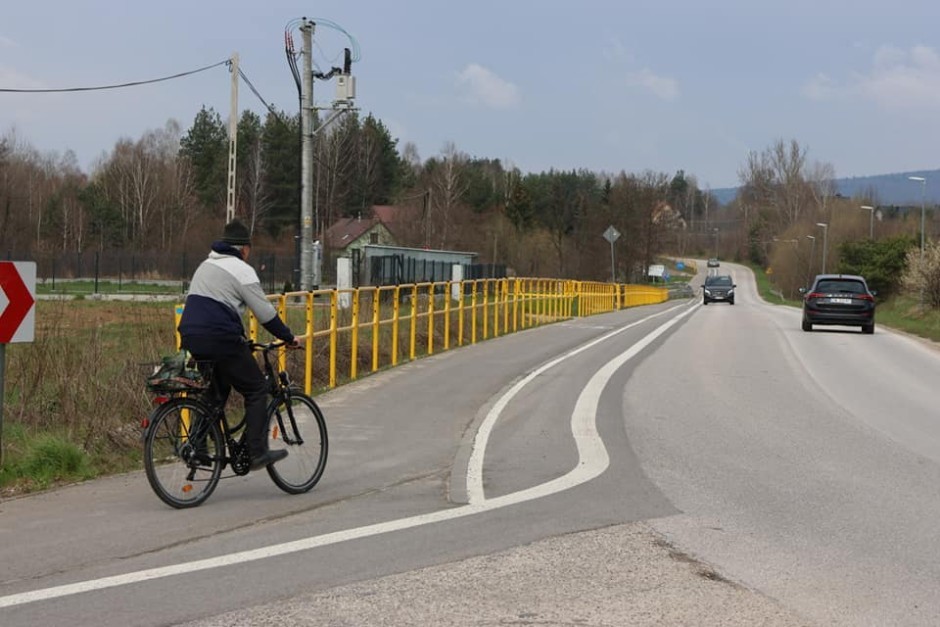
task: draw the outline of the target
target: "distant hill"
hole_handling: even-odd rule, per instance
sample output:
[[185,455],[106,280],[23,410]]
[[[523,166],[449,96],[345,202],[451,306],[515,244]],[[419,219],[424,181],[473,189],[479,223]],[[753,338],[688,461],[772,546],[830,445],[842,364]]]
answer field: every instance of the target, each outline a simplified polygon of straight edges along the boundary
[[[926,201],[928,205],[940,204],[940,169],[905,172],[900,173],[836,179],[835,183],[838,194],[849,197],[861,197],[873,191],[875,195],[874,201],[881,205],[920,206],[922,193],[921,183],[909,180],[908,176],[919,176],[927,179],[926,186]],[[711,189],[712,195],[724,205],[730,203],[736,197],[738,188]]]

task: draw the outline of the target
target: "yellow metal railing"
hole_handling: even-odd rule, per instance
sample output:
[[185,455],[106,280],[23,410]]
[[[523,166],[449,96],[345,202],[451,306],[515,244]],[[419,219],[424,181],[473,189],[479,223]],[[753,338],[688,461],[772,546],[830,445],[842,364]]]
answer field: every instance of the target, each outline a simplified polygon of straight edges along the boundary
[[[295,380],[302,380],[305,391],[310,394],[316,388],[335,387],[345,380],[356,380],[363,371],[374,372],[428,355],[522,330],[567,319],[609,312],[628,307],[663,302],[669,298],[666,288],[569,280],[528,278],[505,278],[424,283],[390,286],[368,286],[352,289],[328,289],[269,296],[280,314],[295,333],[306,337],[302,372],[294,374]],[[256,341],[259,336],[259,323],[249,313],[249,337]],[[287,353],[283,350],[279,356],[282,368],[287,368]],[[177,327],[183,306],[176,305]]]

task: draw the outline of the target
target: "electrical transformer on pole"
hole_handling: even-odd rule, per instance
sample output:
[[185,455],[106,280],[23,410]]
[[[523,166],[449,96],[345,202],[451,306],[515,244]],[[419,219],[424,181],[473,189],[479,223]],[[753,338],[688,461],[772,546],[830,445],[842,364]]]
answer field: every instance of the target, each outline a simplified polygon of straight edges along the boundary
[[[345,50],[344,68],[333,68],[327,73],[313,73],[312,51],[315,21],[303,18],[300,27],[303,44],[303,59],[301,83],[301,131],[302,135],[301,180],[300,287],[302,291],[309,291],[320,285],[322,275],[321,266],[323,251],[322,242],[314,240],[314,209],[315,195],[313,183],[313,166],[315,155],[314,139],[342,114],[354,110],[353,103],[356,94],[355,79],[351,74],[351,65],[353,57],[349,48]],[[330,115],[314,129],[314,115],[318,108],[314,105],[313,78],[329,79],[338,74],[335,100],[329,105]],[[325,25],[340,28],[326,19]]]

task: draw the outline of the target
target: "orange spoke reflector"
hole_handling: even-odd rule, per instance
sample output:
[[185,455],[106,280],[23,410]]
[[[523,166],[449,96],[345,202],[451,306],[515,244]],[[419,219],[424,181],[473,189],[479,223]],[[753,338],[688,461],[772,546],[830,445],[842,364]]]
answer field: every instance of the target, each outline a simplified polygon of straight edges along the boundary
[[273,428],[272,435],[272,439],[277,439],[279,434],[279,429],[277,425],[276,424]]
[[187,484],[182,487],[182,492],[187,493],[191,492],[193,488],[192,484]]

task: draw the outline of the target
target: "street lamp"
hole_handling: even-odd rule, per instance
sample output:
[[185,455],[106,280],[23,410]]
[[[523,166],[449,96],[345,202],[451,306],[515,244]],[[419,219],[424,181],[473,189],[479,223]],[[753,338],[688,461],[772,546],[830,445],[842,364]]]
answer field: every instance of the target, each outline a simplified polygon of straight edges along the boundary
[[921,237],[921,261],[923,261],[925,250],[925,207],[926,185],[926,178],[918,176],[909,176],[908,179],[912,181],[920,182],[922,185],[922,204],[920,233]]
[[[812,268],[814,263],[815,257],[816,237],[812,235],[806,235],[806,238],[812,240],[811,256],[808,265],[808,269]],[[807,283],[809,279],[807,276]]]
[[826,274],[827,265],[828,223],[824,223],[820,222],[815,225],[823,228],[824,236],[823,244],[822,261],[822,274]]
[[870,230],[869,239],[873,241],[873,215],[875,208],[867,205],[864,205],[859,208],[870,211]]
[[713,233],[714,233],[715,243],[715,256],[716,260],[719,257],[718,252],[718,244],[719,232],[719,228],[715,227]]

